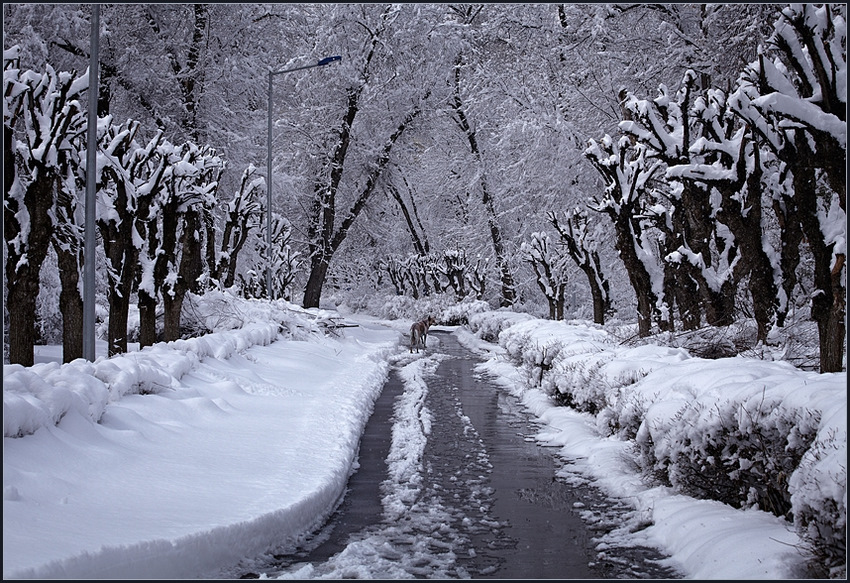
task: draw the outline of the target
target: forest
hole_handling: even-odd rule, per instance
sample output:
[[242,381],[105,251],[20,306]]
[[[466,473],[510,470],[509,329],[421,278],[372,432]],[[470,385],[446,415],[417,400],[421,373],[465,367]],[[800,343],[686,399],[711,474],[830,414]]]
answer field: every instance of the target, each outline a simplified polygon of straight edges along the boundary
[[[96,266],[97,319],[111,354],[204,332],[191,326],[191,298],[211,290],[229,290],[245,298],[284,299],[310,309],[330,300],[358,307],[379,296],[469,298],[550,318],[635,321],[637,334],[720,328],[745,319],[755,322],[754,344],[768,344],[790,320],[803,317],[816,325],[819,372],[841,372],[846,364],[846,4],[104,4],[93,19],[93,5],[4,3],[4,362],[31,366],[36,344],[62,344],[65,363],[83,356],[83,274],[87,262]],[[84,217],[89,159],[96,185],[96,253],[86,255]],[[97,129],[89,134],[89,69],[95,20],[98,43]]]

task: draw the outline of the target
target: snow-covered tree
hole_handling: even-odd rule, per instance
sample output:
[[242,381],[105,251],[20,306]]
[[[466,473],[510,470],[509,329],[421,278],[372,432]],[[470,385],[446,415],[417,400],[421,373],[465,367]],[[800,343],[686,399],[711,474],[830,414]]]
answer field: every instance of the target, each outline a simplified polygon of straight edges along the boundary
[[161,188],[167,160],[156,151],[162,140],[162,131],[157,132],[147,145],[141,146],[135,141],[141,123],[131,120],[115,126],[110,115],[100,120],[97,185],[99,202],[97,224],[101,234],[107,262],[109,314],[108,327],[108,351],[110,355],[127,352],[129,309],[132,295],[137,291],[140,274],[139,261],[144,241],[145,224],[152,202]]
[[727,248],[740,254],[738,260],[732,262],[733,274],[731,280],[737,282],[747,280],[758,330],[757,341],[765,342],[771,328],[782,320],[778,314],[787,312],[787,301],[780,302],[779,291],[781,285],[779,265],[775,265],[771,258],[777,256],[766,234],[768,227],[762,207],[775,196],[766,185],[763,155],[749,131],[728,109],[725,91],[708,90],[695,99],[692,116],[697,119],[701,136],[690,148],[690,163],[670,166],[666,175],[672,180],[692,180],[704,185],[710,199],[715,200],[713,214],[718,223],[727,226],[732,240],[726,243]]
[[[36,301],[39,293],[39,272],[55,232],[57,196],[64,181],[66,188],[74,186],[68,180],[70,158],[79,155],[75,150],[75,141],[85,130],[85,117],[78,98],[88,85],[87,75],[78,76],[72,72],[57,72],[49,65],[41,72],[19,69],[19,46],[4,50],[4,237],[6,248],[6,267],[7,303],[16,307],[10,311],[9,352],[10,362],[31,366],[34,359]],[[81,322],[64,322],[63,326],[83,326]],[[67,209],[61,212],[68,218]]]
[[594,198],[590,205],[592,209],[605,214],[610,218],[615,230],[615,245],[637,297],[639,336],[649,336],[654,315],[666,321],[668,308],[663,302],[663,271],[650,239],[644,215],[645,194],[650,180],[660,172],[662,162],[648,159],[646,149],[640,145],[632,146],[626,135],[616,142],[606,134],[600,142],[591,139],[584,154],[601,175],[605,184],[604,195]]
[[572,210],[564,211],[563,223],[553,211],[546,214],[549,222],[557,231],[563,244],[566,248],[567,253],[587,278],[590,289],[593,306],[594,322],[598,324],[604,324],[606,315],[612,311],[609,282],[603,273],[598,250],[598,233],[594,234],[590,229],[590,220],[586,210],[577,208]]
[[[696,283],[702,304],[686,306],[685,311],[703,310],[709,325],[728,326],[734,319],[734,294],[736,287],[733,265],[737,257],[737,242],[729,237],[726,229],[718,228],[708,186],[701,181],[680,173],[675,173],[666,197],[672,205],[667,214],[672,226],[666,234],[674,240],[665,241],[667,249],[673,250],[663,259],[681,265],[684,269],[674,273],[676,285],[687,285],[688,278]],[[685,75],[680,91],[674,94],[664,85],[659,86],[659,96],[652,101],[640,99],[628,92],[624,101],[625,119],[619,127],[635,141],[647,149],[647,156],[660,161],[667,166],[686,166],[692,162],[692,145],[702,137],[702,129],[694,121],[690,112],[697,87],[696,74],[690,71]]]
[[243,173],[238,190],[234,193],[233,197],[225,206],[225,221],[218,249],[216,249],[216,222],[211,215],[206,225],[207,233],[207,264],[210,270],[210,279],[227,289],[234,284],[237,271],[237,263],[240,252],[248,241],[251,231],[262,227],[261,219],[263,212],[259,196],[265,189],[265,178],[255,176],[257,168],[250,164]]
[[[342,29],[357,33],[355,38],[362,39],[362,48],[352,47],[344,66],[350,76],[342,90],[345,97],[342,115],[321,158],[321,167],[315,175],[308,216],[308,245],[310,269],[303,300],[304,307],[317,307],[333,256],[347,238],[350,230],[369,202],[389,163],[396,143],[413,124],[422,111],[422,104],[431,90],[422,79],[417,82],[413,68],[417,62],[400,63],[392,52],[392,40],[405,37],[403,25],[413,26],[402,7],[394,5],[383,8],[362,5],[358,7],[339,6],[335,19]],[[370,122],[377,124],[359,131],[359,127]],[[411,85],[399,84],[400,80],[410,81]],[[387,126],[387,117],[391,125],[388,130],[380,130]],[[345,180],[345,173],[352,173],[352,178]]]
[[842,371],[845,339],[846,282],[846,9],[841,5],[792,4],[783,9],[770,41],[758,57],[742,74],[739,87],[729,99],[730,107],[750,126],[760,143],[771,150],[791,175],[791,193],[780,201],[793,207],[786,211],[785,218],[798,221],[815,262],[814,289],[811,312],[819,331],[821,372]]
[[536,276],[536,282],[547,301],[549,309],[549,318],[553,320],[564,320],[565,296],[566,286],[568,281],[565,263],[566,257],[557,247],[545,231],[532,233],[530,241],[522,244],[520,249],[523,259],[531,265]]
[[[272,220],[272,229],[270,263],[265,229],[251,229],[255,240],[255,246],[260,252],[250,260],[244,274],[240,272],[236,274],[242,294],[250,298],[269,298],[266,275],[271,268],[272,295],[276,298],[282,298],[288,301],[293,301],[293,284],[303,262],[299,253],[291,247],[292,227],[290,221],[274,213]],[[264,208],[258,216],[258,224],[266,225]]]

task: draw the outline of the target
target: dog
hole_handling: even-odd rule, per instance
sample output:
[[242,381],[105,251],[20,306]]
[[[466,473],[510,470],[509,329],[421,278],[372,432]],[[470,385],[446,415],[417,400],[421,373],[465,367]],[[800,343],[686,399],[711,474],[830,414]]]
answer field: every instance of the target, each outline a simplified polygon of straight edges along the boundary
[[410,353],[413,353],[415,347],[417,354],[419,351],[419,345],[424,350],[426,346],[427,335],[430,327],[436,323],[436,319],[429,315],[427,318],[411,325],[410,332]]

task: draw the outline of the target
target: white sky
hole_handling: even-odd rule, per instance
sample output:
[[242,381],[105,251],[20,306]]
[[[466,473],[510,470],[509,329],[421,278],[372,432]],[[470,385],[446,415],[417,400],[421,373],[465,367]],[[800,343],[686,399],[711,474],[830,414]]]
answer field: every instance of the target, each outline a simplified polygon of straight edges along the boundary
[[[355,465],[359,437],[392,364],[400,367],[406,387],[395,414],[410,408],[406,423],[401,417],[393,429],[385,513],[402,513],[416,488],[416,465],[426,441],[427,424],[412,421],[412,402],[419,402],[441,357],[433,351],[410,355],[400,333],[411,323],[347,316],[360,326],[343,329],[343,338],[324,337],[310,321],[333,312],[300,310],[289,304],[243,327],[90,363],[82,361],[60,366],[44,348],[35,367],[4,366],[3,577],[8,578],[195,578],[212,576],[243,558],[270,552],[272,544],[295,544],[331,514]],[[522,389],[516,369],[505,363],[502,349],[459,329],[460,341],[483,356],[479,370],[493,374],[545,425],[537,439],[551,445],[608,494],[629,500],[652,526],[630,535],[627,527],[612,532],[604,542],[655,546],[672,557],[672,565],[689,578],[781,579],[798,577],[805,558],[799,551],[801,542],[788,523],[760,510],[736,510],[718,502],[690,499],[665,488],[644,486],[624,455],[629,442],[601,437],[591,416],[552,406],[541,391]],[[744,388],[767,378],[781,378],[788,394],[818,376],[817,394],[833,403],[823,422],[839,433],[839,451],[823,475],[833,475],[846,509],[846,373],[820,376],[791,370],[785,363],[741,360],[705,361],[674,355],[666,348],[644,347],[638,351],[619,351],[610,375],[653,362],[655,389],[676,398],[685,377],[692,391],[716,389],[719,371],[735,371],[724,376],[723,389]],[[303,564],[290,575],[297,578],[334,578],[345,572],[364,578],[407,578],[404,565],[381,559],[372,547],[387,541],[361,541],[321,568]],[[277,326],[271,316],[290,324],[295,333],[276,339]],[[561,324],[566,339],[575,339],[577,330]],[[542,334],[552,322],[535,321]],[[434,565],[437,576],[451,565]],[[438,511],[423,520],[440,520]]]

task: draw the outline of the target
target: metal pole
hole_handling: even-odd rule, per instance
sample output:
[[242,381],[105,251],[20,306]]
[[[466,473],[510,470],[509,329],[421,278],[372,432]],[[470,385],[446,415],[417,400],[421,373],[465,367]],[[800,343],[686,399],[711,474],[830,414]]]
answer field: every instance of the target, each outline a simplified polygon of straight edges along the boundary
[[98,78],[99,24],[100,6],[96,3],[92,6],[91,29],[89,79],[88,86],[88,112],[85,217],[84,265],[83,282],[84,286],[83,299],[83,356],[86,360],[94,361],[96,357],[95,350],[95,233],[96,207],[96,194],[95,189],[96,171],[97,122]]
[[266,236],[267,246],[266,265],[267,271],[266,275],[267,295],[270,300],[275,300],[272,285],[272,213],[271,209],[273,181],[272,172],[272,120],[273,98],[273,76],[316,67],[325,66],[334,62],[341,60],[341,56],[333,56],[324,58],[314,64],[278,71],[269,71],[268,76],[267,151],[267,173],[266,177],[267,185],[267,232]]
[[272,286],[272,210],[271,206],[272,196],[272,111],[273,89],[273,72],[269,70],[268,79],[268,116],[267,139],[267,206],[266,210],[267,216],[267,233],[266,240],[267,244],[266,257],[266,274],[267,296],[270,300],[274,300]]

